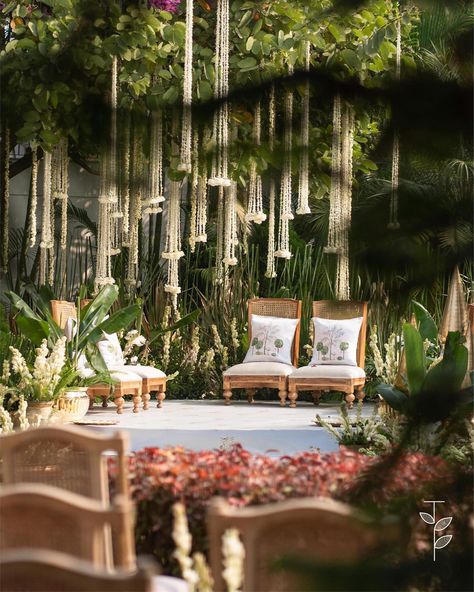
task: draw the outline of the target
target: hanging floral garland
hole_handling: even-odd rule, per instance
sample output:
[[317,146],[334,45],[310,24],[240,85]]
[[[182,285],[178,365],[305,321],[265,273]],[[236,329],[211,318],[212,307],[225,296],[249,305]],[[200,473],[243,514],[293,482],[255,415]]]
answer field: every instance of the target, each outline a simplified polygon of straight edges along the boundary
[[37,213],[38,195],[37,191],[38,173],[38,167],[37,148],[33,146],[31,150],[32,156],[31,187],[31,206],[29,214],[29,240],[30,248],[34,247],[36,243],[37,233]]
[[[262,184],[261,176],[257,172],[256,160],[252,158],[250,168],[249,191],[248,209],[245,217],[246,221],[260,224],[266,220],[266,215],[263,211]],[[261,143],[261,107],[259,101],[256,105],[254,110],[253,125],[253,138],[254,146],[258,149]]]
[[143,214],[157,214],[163,211],[160,205],[165,199],[163,193],[163,146],[162,111],[152,113],[150,140],[150,148],[149,171],[148,177],[149,181],[148,194],[147,198],[143,203],[144,209]]
[[192,109],[193,59],[193,0],[186,0],[185,43],[184,69],[183,84],[183,109],[181,135],[180,163],[177,170],[186,172],[187,174],[191,173],[192,167]]
[[[398,199],[399,177],[399,167],[400,155],[399,136],[396,130],[393,137],[392,158],[391,188],[390,203],[390,215],[389,222],[387,226],[388,229],[396,230],[400,228],[398,217]],[[396,80],[399,81],[401,76],[401,24],[398,12],[397,10],[397,17],[396,28],[397,33],[396,40]]]
[[68,170],[69,165],[68,148],[68,142],[65,137],[53,148],[51,166],[52,199],[60,201],[61,224],[60,245],[61,250],[65,250],[67,245],[67,213],[69,185]]
[[42,213],[41,233],[40,252],[40,275],[39,277],[40,285],[45,285],[47,277],[47,257],[48,251],[52,250],[54,246],[54,223],[52,214],[53,210],[52,202],[51,173],[51,163],[52,157],[51,153],[45,151],[43,159],[43,190]]
[[196,244],[197,216],[197,199],[199,180],[199,158],[198,154],[199,146],[199,140],[198,131],[195,129],[193,136],[192,170],[190,193],[190,226],[188,243],[189,242],[191,252],[194,253]]
[[130,245],[130,238],[129,234],[130,228],[130,148],[131,140],[130,136],[131,120],[130,110],[126,110],[122,128],[120,152],[121,168],[120,184],[119,193],[119,207],[123,215],[122,219],[121,246],[128,248]]
[[236,210],[237,200],[237,185],[235,181],[233,181],[230,187],[226,192],[225,217],[226,215],[225,225],[223,262],[226,267],[229,267],[237,265],[238,261],[236,257],[235,249],[238,244],[237,233],[237,214]]
[[224,283],[226,270],[223,264],[223,258],[224,224],[224,186],[218,186],[218,200],[216,232],[216,282],[219,286]]
[[334,96],[333,106],[332,152],[331,175],[331,182],[329,199],[330,203],[327,247],[324,248],[324,252],[330,254],[337,254],[339,251],[339,237],[338,233],[339,229],[341,214],[341,98],[339,94]]
[[9,215],[10,193],[10,173],[9,169],[10,143],[10,132],[8,127],[4,127],[3,150],[3,168],[4,176],[2,185],[3,185],[2,205],[3,207],[3,225],[2,234],[3,238],[2,245],[2,272],[6,274],[9,254]]
[[[309,78],[306,78],[302,102],[301,130],[300,131],[300,147],[301,149],[299,175],[298,202],[296,212],[298,215],[302,215],[311,213],[309,206],[309,117],[310,95],[310,85]],[[305,71],[309,74],[310,64],[310,42],[306,41]]]
[[[272,278],[276,277],[275,260],[275,213],[276,191],[276,185],[274,177],[272,176],[269,187],[269,214],[268,221],[269,225],[268,232],[268,243],[266,269],[265,276],[268,278]],[[270,153],[274,152],[275,136],[276,108],[275,99],[275,88],[272,84],[270,95],[269,106],[269,136],[268,141]]]
[[[290,259],[292,255],[290,250],[289,241],[289,221],[294,219],[291,200],[292,194],[292,165],[291,161],[292,153],[292,130],[293,108],[293,92],[286,89],[284,103],[284,157],[280,191],[280,216],[278,242],[278,248],[275,252],[275,257],[286,259]],[[289,75],[293,74],[293,68],[290,64],[289,69]]]
[[[226,99],[228,92],[229,48],[229,0],[217,0],[216,50],[216,65],[214,95],[215,99]],[[213,136],[216,148],[216,152],[212,169],[211,176],[208,180],[208,184],[212,186],[230,186],[231,182],[228,176],[228,155],[229,115],[229,107],[227,101],[224,100],[220,105],[214,116],[213,132]]]

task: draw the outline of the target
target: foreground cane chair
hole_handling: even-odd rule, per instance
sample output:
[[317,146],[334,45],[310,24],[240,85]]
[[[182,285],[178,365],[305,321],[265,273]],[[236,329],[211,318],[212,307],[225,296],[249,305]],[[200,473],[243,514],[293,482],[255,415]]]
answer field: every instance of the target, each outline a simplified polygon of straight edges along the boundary
[[90,561],[97,566],[111,569],[116,568],[132,571],[135,567],[135,559],[133,533],[132,503],[123,496],[116,496],[112,505],[106,506],[102,503],[71,492],[41,484],[18,484],[3,487],[0,493],[0,550],[28,548],[47,549],[63,552],[78,558]]
[[[292,347],[292,366],[278,362],[250,362],[233,366],[223,372],[223,386],[225,403],[229,406],[233,388],[246,388],[248,402],[252,404],[257,388],[277,388],[281,406],[285,406],[287,394],[287,385],[288,377],[298,364],[300,337],[300,326],[298,322]],[[279,317],[287,319],[301,319],[301,300],[295,300],[288,298],[255,298],[248,301],[248,327],[249,343],[252,343],[252,325],[251,320],[253,314],[268,317]]]
[[[346,394],[345,399],[350,409],[355,399],[354,391],[359,401],[366,397],[363,388],[365,381],[365,354],[367,323],[367,302],[349,301],[313,301],[313,316],[325,319],[349,319],[357,317],[363,318],[357,345],[357,366],[331,365],[321,365],[313,367],[307,366],[298,368],[289,377],[288,383],[290,407],[295,407],[299,391],[313,391],[314,400],[317,405],[323,391],[341,391]],[[316,335],[313,342],[316,343]]]
[[[110,373],[112,378],[117,383],[112,387],[107,384],[98,384],[90,386],[87,391],[90,399],[90,406],[93,407],[93,402],[96,397],[100,397],[103,401],[102,406],[107,408],[107,400],[112,392],[118,415],[123,413],[124,395],[132,395],[133,401],[133,412],[138,412],[140,402],[143,398],[143,405],[144,409],[148,409],[149,394],[143,393],[143,387],[142,378],[136,374],[119,369]],[[77,319],[77,312],[75,304],[71,302],[60,300],[51,300],[51,310],[53,319],[63,330],[67,328],[68,319]],[[93,369],[85,368],[81,371],[86,378],[94,375]],[[90,302],[83,300],[84,305]],[[71,339],[72,335],[67,336]]]
[[0,453],[2,461],[2,476],[4,485],[24,483],[29,484],[44,484],[56,487],[94,499],[106,504],[110,503],[109,484],[106,454],[112,452],[116,454],[117,478],[115,489],[117,493],[129,497],[129,489],[127,455],[129,446],[127,433],[117,432],[110,436],[74,426],[46,426],[0,437]]
[[349,506],[327,498],[306,498],[248,508],[238,508],[231,506],[222,498],[215,498],[210,504],[207,516],[211,569],[215,584],[215,592],[222,592],[226,589],[222,576],[222,537],[227,529],[236,528],[240,534],[245,548],[243,592],[275,592],[300,590],[299,581],[291,571],[275,571],[273,563],[279,559],[290,556],[314,562],[329,563],[350,563],[374,552],[382,544],[389,544],[395,541],[399,534],[398,527],[392,523],[384,524],[383,528],[377,527],[366,517]]
[[118,572],[111,573],[98,568],[91,563],[66,554],[47,550],[22,549],[3,552],[0,561],[0,589],[4,592],[115,592],[153,592],[153,577],[156,569],[150,561],[145,563],[141,559],[137,571],[131,574]]

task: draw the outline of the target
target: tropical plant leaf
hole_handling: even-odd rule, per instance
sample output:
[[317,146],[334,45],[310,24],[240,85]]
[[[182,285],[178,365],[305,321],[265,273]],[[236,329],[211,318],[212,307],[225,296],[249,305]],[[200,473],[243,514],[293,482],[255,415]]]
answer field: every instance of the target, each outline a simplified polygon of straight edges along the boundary
[[31,341],[35,345],[39,346],[44,339],[48,339],[50,335],[50,329],[48,323],[40,319],[30,318],[21,313],[15,319],[17,326],[21,333]]
[[422,338],[418,330],[409,323],[403,324],[403,332],[406,356],[407,378],[410,394],[412,395],[420,392],[426,373],[426,361]]
[[434,524],[435,522],[434,518],[431,514],[424,512],[419,512],[419,514],[423,521],[428,524]]
[[461,342],[461,335],[457,332],[449,332],[447,338],[443,358],[441,362],[429,370],[423,383],[423,391],[427,393],[455,393],[459,391],[466,375],[468,363],[468,350]]
[[140,311],[140,306],[135,304],[122,309],[113,314],[107,319],[99,324],[86,336],[89,343],[95,343],[101,339],[104,332],[109,333],[114,333],[126,329],[137,317]]
[[450,543],[452,539],[452,535],[445,535],[436,540],[434,545],[435,549],[439,550],[445,547]]
[[431,342],[436,343],[438,336],[438,330],[435,321],[426,308],[416,301],[412,301],[415,317],[418,325],[418,329],[423,340],[428,338]]
[[387,403],[391,407],[397,411],[404,412],[408,403],[408,398],[406,394],[390,385],[381,383],[376,387],[379,393]]
[[159,330],[155,330],[151,332],[151,338],[149,343],[152,343],[162,335],[166,333],[175,331],[196,321],[200,314],[200,311],[197,309],[186,315],[178,321],[172,325],[163,329]]
[[452,521],[452,517],[446,517],[437,521],[437,522],[434,528],[435,531],[442,531],[446,529],[451,523]]

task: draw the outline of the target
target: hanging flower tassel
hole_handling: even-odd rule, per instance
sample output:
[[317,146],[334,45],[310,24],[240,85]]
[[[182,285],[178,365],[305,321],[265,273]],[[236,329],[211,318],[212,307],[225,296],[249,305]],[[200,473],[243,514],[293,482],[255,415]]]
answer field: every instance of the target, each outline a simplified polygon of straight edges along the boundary
[[[228,94],[229,48],[229,0],[217,0],[216,50],[216,66],[214,96],[217,99],[226,99]],[[213,135],[216,153],[213,164],[213,168],[211,176],[208,180],[208,184],[212,186],[230,186],[231,182],[228,176],[228,151],[229,121],[229,107],[226,100],[221,103],[214,116]]]
[[226,271],[223,264],[224,224],[224,187],[219,185],[218,192],[217,216],[216,257],[216,282],[219,286],[224,283]]
[[206,176],[200,175],[198,179],[197,194],[196,219],[196,232],[195,243],[200,242],[207,243],[207,234],[206,230],[207,224],[207,213],[208,191]]
[[[130,238],[129,234],[130,226],[130,131],[131,121],[130,112],[127,111],[124,119],[122,131],[121,144],[121,154],[120,152],[121,164],[120,189],[119,194],[119,207],[123,215],[122,220],[122,237],[121,241],[122,247],[130,247]],[[154,150],[152,145],[151,150]]]
[[186,18],[185,41],[184,71],[183,80],[183,108],[181,138],[180,163],[177,170],[186,172],[187,174],[191,173],[192,167],[192,109],[193,59],[193,0],[186,0]]
[[[260,224],[267,219],[263,210],[262,187],[262,181],[261,177],[257,172],[256,160],[252,158],[251,164],[249,186],[249,195],[248,210],[245,217],[246,221]],[[254,146],[258,149],[261,142],[261,111],[260,102],[258,102],[254,110],[253,131],[253,138]]]
[[[269,194],[268,243],[266,269],[265,276],[268,278],[272,278],[276,277],[275,260],[275,213],[276,191],[276,185],[275,180],[272,176],[270,180]],[[274,152],[275,134],[276,110],[275,99],[275,90],[274,85],[272,85],[270,94],[269,107],[269,136],[268,140],[270,153]]]
[[326,254],[336,254],[339,252],[338,237],[338,229],[340,224],[341,212],[341,98],[338,93],[334,98],[333,107],[332,153],[331,178],[331,182],[329,200],[330,200],[329,221],[327,246],[323,249]]
[[67,245],[67,211],[69,186],[68,169],[69,165],[68,148],[68,141],[64,137],[54,148],[52,154],[52,199],[60,201],[61,219],[61,227],[60,246],[61,250],[65,250]]
[[36,243],[37,233],[37,214],[38,196],[37,192],[38,172],[38,167],[37,148],[32,146],[32,161],[31,184],[31,206],[29,216],[29,240],[30,248],[34,247]]
[[162,118],[162,111],[152,113],[150,147],[149,174],[149,182],[148,197],[143,203],[144,209],[143,214],[157,214],[162,212],[161,203],[165,201],[163,187],[163,141]]
[[[291,202],[292,192],[292,165],[291,161],[292,151],[292,128],[293,106],[293,94],[291,90],[285,91],[284,114],[284,160],[281,180],[280,197],[280,217],[278,243],[278,248],[275,252],[275,257],[286,259],[290,259],[292,255],[290,250],[289,241],[289,221],[294,219]],[[290,65],[289,74],[293,74],[293,69]]]
[[195,252],[197,233],[196,235],[197,227],[197,202],[199,179],[199,160],[198,156],[199,144],[199,138],[198,133],[195,129],[193,140],[192,169],[190,196],[190,227],[188,243],[189,242],[191,253]]
[[339,228],[339,249],[336,273],[336,288],[335,292],[337,300],[350,300],[349,269],[349,235],[351,222],[352,200],[352,171],[353,149],[354,121],[354,114],[353,109],[350,105],[346,105],[344,111],[342,122],[342,135],[341,158],[342,163],[341,172],[341,214]]
[[181,233],[180,229],[181,225],[180,207],[181,195],[181,186],[180,182],[170,180],[169,189],[167,232],[165,251],[162,253],[162,257],[168,260],[168,275],[164,290],[171,295],[172,306],[175,310],[177,307],[177,296],[181,293],[181,289],[179,285],[179,276],[178,272],[179,264],[179,260],[185,255],[181,248]]
[[[305,82],[305,86],[302,101],[301,132],[300,130],[300,146],[301,150],[299,174],[298,202],[296,212],[298,215],[302,215],[311,213],[309,206],[309,117],[310,95],[310,83],[308,77]],[[310,65],[310,42],[307,40],[306,45],[305,72],[309,73]]]
[[1,272],[6,273],[8,264],[9,252],[9,216],[10,194],[10,171],[9,167],[10,145],[10,131],[8,127],[4,127],[3,150],[3,169],[4,174],[2,192],[2,205],[3,213],[2,221],[3,225],[2,232],[2,267]]
[[[392,157],[391,191],[390,200],[390,216],[387,228],[392,230],[396,230],[400,228],[398,217],[398,200],[399,178],[399,165],[400,157],[399,136],[397,131],[395,131],[393,140]],[[400,18],[398,18],[396,26],[397,26],[396,49],[396,80],[399,81],[401,74],[401,25]]]
[[47,278],[47,257],[48,251],[53,249],[54,245],[53,232],[52,209],[51,166],[51,152],[44,152],[43,163],[43,193],[41,234],[40,251],[40,278],[39,276],[40,285],[45,285]]
[[230,187],[226,192],[225,215],[224,248],[224,253],[223,262],[226,267],[236,266],[238,262],[235,252],[236,245],[238,244],[237,233],[237,215],[236,211],[237,199],[237,184],[233,181]]

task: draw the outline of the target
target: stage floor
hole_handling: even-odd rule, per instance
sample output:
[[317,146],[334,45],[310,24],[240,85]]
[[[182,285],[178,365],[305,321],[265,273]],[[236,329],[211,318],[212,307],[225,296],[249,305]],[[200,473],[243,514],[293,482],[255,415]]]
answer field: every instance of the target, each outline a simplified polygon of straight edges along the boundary
[[[315,406],[311,403],[299,402],[296,408],[280,407],[278,402],[256,402],[250,406],[246,401],[235,401],[229,406],[224,405],[224,401],[165,400],[162,408],[157,410],[155,401],[150,401],[150,407],[146,412],[141,409],[139,413],[133,414],[131,402],[126,402],[123,414],[118,415],[112,403],[105,409],[97,405],[89,411],[84,420],[96,421],[103,420],[117,421],[117,425],[89,426],[95,430],[125,430],[129,434],[131,450],[136,450],[146,447],[156,447],[179,446],[196,450],[213,449],[239,443],[249,451],[277,455],[291,454],[304,451],[317,450],[324,452],[337,450],[338,446],[334,438],[323,429],[314,425],[313,421],[317,412],[326,419],[337,420],[339,404],[322,404]],[[373,404],[365,403],[363,412],[364,416],[372,414]],[[355,415],[355,409],[350,412]]]

